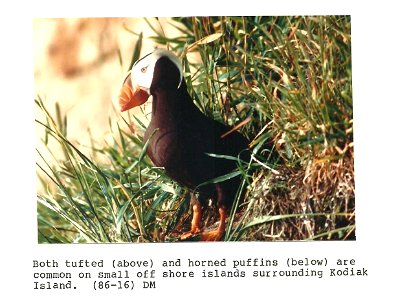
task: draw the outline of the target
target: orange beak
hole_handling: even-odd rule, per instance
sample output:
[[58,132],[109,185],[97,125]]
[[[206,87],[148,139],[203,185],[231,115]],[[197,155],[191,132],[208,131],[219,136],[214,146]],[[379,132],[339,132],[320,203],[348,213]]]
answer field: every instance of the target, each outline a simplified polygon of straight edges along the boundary
[[149,93],[141,88],[133,81],[130,72],[125,79],[119,95],[119,103],[121,112],[123,112],[137,106],[141,105],[147,101],[149,97]]

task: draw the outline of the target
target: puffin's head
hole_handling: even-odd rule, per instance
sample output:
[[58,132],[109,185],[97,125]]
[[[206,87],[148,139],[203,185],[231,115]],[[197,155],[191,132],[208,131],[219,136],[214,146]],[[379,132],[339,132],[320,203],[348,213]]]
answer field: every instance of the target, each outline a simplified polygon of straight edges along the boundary
[[132,68],[125,79],[119,97],[119,101],[121,112],[125,111],[146,102],[153,90],[157,88],[167,88],[178,89],[181,85],[183,78],[181,62],[177,56],[168,50],[162,49],[156,49],[156,50],[136,61]]

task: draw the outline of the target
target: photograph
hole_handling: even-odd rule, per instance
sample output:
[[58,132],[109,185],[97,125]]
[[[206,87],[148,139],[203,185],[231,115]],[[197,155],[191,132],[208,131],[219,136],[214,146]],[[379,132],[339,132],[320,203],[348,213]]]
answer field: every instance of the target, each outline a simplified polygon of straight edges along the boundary
[[246,299],[250,297],[305,300],[370,299],[396,299],[400,249],[394,235],[400,209],[397,190],[400,164],[396,157],[398,129],[398,57],[397,10],[389,1],[321,1],[309,0],[224,2],[206,1],[199,2],[115,0],[111,2],[60,1],[38,0],[30,4],[17,0],[4,7],[0,28],[2,39],[0,50],[2,108],[0,117],[3,146],[2,213],[1,298],[53,300],[72,299]]
[[37,244],[106,243],[175,243],[221,241],[230,242],[321,241],[341,241],[356,240],[356,221],[354,156],[353,125],[352,53],[352,19],[350,15],[289,15],[285,16],[194,16],[126,18],[36,18],[32,20],[33,49],[37,208]]

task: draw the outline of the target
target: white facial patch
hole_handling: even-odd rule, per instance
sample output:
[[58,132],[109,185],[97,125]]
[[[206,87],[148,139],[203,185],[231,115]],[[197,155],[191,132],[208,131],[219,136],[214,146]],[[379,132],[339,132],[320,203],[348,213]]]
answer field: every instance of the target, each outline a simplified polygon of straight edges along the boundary
[[143,89],[149,90],[153,79],[154,70],[156,62],[162,57],[168,57],[177,67],[179,71],[180,75],[180,80],[177,89],[180,86],[183,78],[183,74],[181,62],[179,58],[172,52],[165,49],[156,49],[156,50],[137,61],[132,68],[131,72],[134,79],[138,86]]

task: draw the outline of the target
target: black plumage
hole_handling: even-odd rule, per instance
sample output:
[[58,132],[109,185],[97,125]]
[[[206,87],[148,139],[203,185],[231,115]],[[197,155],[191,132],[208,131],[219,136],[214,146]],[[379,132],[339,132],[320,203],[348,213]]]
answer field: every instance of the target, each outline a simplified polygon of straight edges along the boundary
[[189,94],[184,79],[182,79],[180,71],[171,59],[167,56],[161,56],[155,63],[153,75],[149,91],[153,98],[151,120],[144,137],[145,141],[150,139],[147,150],[148,155],[156,166],[165,168],[166,174],[172,179],[198,193],[200,204],[193,198],[194,212],[195,216],[192,224],[191,233],[185,236],[185,238],[200,231],[201,207],[205,205],[208,198],[215,200],[220,211],[220,224],[217,231],[209,234],[205,233],[201,236],[203,240],[217,240],[222,237],[225,227],[226,212],[230,208],[235,197],[241,180],[240,175],[222,182],[203,185],[207,181],[230,173],[237,168],[237,161],[224,158],[218,158],[209,154],[222,155],[236,157],[240,156],[242,160],[249,161],[249,153],[246,149],[249,144],[249,140],[235,130],[223,137],[231,128],[204,115],[194,103]]

